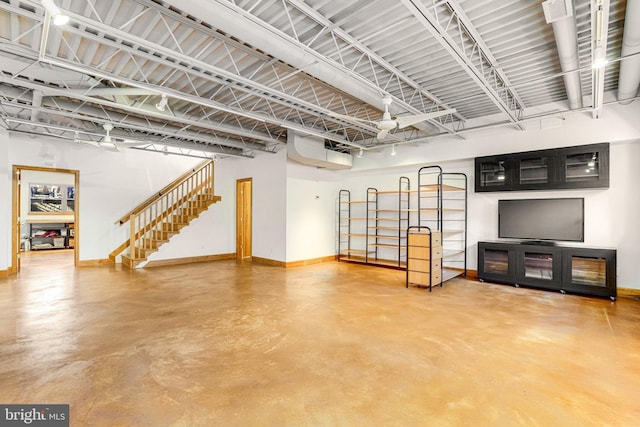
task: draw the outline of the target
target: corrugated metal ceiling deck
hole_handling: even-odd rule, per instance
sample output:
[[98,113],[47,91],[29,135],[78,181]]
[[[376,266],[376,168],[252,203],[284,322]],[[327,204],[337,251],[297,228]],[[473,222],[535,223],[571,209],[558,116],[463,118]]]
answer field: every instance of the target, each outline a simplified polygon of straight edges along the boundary
[[[507,126],[521,128],[530,117],[597,110],[591,65],[594,45],[593,0],[574,0],[581,106],[570,108],[553,27],[546,22],[540,0],[461,0],[457,1],[395,0],[313,0],[163,1],[141,0],[56,0],[59,7],[71,16],[70,24],[58,28],[45,20],[45,10],[38,1],[0,0],[0,124],[14,131],[48,134],[64,138],[101,139],[103,123],[114,123],[114,137],[148,142],[142,149],[161,150],[164,146],[251,158],[257,151],[273,152],[285,142],[289,128],[322,138],[335,150],[347,151],[405,142],[422,142],[441,135],[453,135],[483,126]],[[385,140],[376,139],[376,125],[331,115],[335,113],[378,121],[382,115],[382,96],[392,95],[391,113],[402,116],[455,108],[456,112],[393,132]],[[607,57],[619,59],[625,22],[626,1],[612,0],[609,5]],[[614,93],[618,85],[619,61],[614,60],[606,69],[601,91]],[[155,107],[165,94],[169,107],[161,112]]]

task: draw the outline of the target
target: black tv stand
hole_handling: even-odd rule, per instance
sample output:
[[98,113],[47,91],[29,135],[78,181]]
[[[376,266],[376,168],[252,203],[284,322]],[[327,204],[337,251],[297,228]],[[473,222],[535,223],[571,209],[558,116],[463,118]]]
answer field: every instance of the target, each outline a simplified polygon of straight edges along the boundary
[[616,281],[616,249],[577,247],[558,245],[541,245],[528,242],[498,242],[478,242],[478,278],[483,281],[552,290],[604,297],[615,300],[617,292]]
[[555,241],[537,240],[528,240],[520,242],[520,244],[527,245],[549,246],[556,246],[556,242]]

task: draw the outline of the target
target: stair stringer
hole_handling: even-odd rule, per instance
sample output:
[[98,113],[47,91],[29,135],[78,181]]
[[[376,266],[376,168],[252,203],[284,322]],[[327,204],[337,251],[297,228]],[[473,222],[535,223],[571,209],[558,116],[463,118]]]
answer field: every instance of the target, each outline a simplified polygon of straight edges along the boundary
[[[159,223],[156,227],[145,234],[145,239],[151,240],[150,247],[143,250],[144,256],[138,256],[134,261],[128,252],[121,255],[121,258],[123,266],[130,269],[137,269],[144,268],[149,262],[153,260],[153,255],[159,252],[161,248],[171,243],[172,240],[193,224],[193,222],[199,220],[204,213],[214,204],[221,200],[219,196],[214,196],[212,200],[207,200],[207,203],[199,207],[189,215],[172,215]],[[182,218],[179,222],[173,221],[176,216],[181,216]],[[156,233],[164,233],[164,236],[152,236]],[[139,247],[137,250],[142,251]]]

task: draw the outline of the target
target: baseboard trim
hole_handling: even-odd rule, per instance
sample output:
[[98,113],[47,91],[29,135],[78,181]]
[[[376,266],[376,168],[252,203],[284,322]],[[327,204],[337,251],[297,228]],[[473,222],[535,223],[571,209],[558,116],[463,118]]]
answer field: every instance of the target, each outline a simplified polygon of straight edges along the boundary
[[156,260],[150,261],[142,268],[150,268],[167,266],[188,264],[206,262],[230,259],[235,259],[235,253],[229,253],[227,254],[222,254],[190,257],[178,258],[162,260]]
[[79,260],[77,266],[80,267],[92,267],[108,265],[113,265],[114,263],[112,260],[108,259],[97,259],[93,260]]
[[310,259],[295,261],[287,262],[252,256],[250,261],[259,264],[285,268],[290,268],[310,265],[322,263],[327,262],[331,262],[336,261],[336,256],[332,255],[328,256]]
[[317,264],[327,262],[332,262],[336,260],[335,254],[330,256],[322,257],[318,258],[288,262],[286,264],[286,268],[303,266]]
[[8,276],[9,273],[8,270],[0,270],[0,277],[3,277]]
[[465,278],[472,280],[478,280],[477,270],[471,270],[467,269],[466,276],[463,277],[467,277]]
[[252,256],[251,258],[251,262],[254,262],[260,264],[278,267],[281,267],[286,268],[286,262],[280,261],[264,258]]
[[619,297],[636,298],[640,297],[640,289],[626,288],[617,288],[617,296]]

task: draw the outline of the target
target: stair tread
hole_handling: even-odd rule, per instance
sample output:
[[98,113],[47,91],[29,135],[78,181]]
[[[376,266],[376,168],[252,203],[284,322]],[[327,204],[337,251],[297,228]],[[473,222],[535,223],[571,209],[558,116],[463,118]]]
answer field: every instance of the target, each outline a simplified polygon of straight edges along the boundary
[[146,236],[141,238],[147,243],[146,248],[135,247],[139,257],[132,258],[130,253],[124,253],[120,254],[124,263],[128,264],[129,268],[133,269],[138,264],[146,260],[152,253],[157,252],[162,245],[169,242],[170,238],[179,233],[186,226],[208,209],[211,205],[221,201],[222,197],[214,194],[213,188],[209,188],[200,193],[188,197],[192,200],[185,200],[179,209],[174,210],[165,217],[159,224],[159,228],[147,231]]

